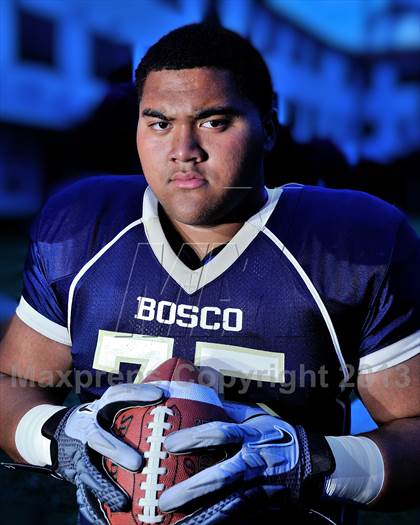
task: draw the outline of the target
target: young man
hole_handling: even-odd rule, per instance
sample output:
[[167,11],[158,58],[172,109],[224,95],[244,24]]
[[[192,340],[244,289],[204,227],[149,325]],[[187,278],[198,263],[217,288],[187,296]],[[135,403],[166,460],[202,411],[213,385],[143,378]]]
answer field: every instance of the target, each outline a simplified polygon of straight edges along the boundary
[[[238,454],[162,494],[159,505],[163,511],[214,494],[222,501],[200,516],[200,523],[244,523],[253,510],[265,508],[261,520],[284,516],[290,503],[315,508],[305,518],[309,524],[320,511],[340,522],[349,522],[336,500],[386,509],[411,504],[419,481],[419,381],[420,313],[419,242],[400,211],[366,194],[292,185],[269,190],[264,187],[264,158],[275,143],[275,116],[270,75],[260,55],[248,42],[230,31],[198,24],[170,32],[149,50],[136,71],[140,105],[137,146],[148,187],[141,177],[97,177],[75,184],[49,200],[37,221],[25,271],[23,297],[1,347],[1,445],[12,458],[34,465],[46,466],[77,485],[79,506],[86,523],[104,523],[98,500],[118,509],[126,504],[125,496],[97,471],[84,444],[131,470],[140,468],[143,458],[102,428],[97,419],[120,402],[154,403],[162,394],[157,388],[129,384],[173,355],[221,370],[225,376],[225,398],[242,404],[225,403],[235,424],[205,426],[175,434],[166,444],[168,451],[180,453],[195,447],[238,444]],[[354,385],[380,428],[364,437],[349,437],[349,395]],[[67,410],[62,407],[62,386],[69,371],[84,406]],[[15,375],[38,383],[31,388],[13,380]],[[263,403],[282,418],[269,415],[253,403]],[[119,374],[122,384],[108,388],[113,374]]]

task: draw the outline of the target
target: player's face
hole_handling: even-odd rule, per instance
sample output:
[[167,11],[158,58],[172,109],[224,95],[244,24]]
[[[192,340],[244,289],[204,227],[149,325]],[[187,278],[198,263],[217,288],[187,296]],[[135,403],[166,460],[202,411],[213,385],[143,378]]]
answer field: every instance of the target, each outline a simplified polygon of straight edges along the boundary
[[211,68],[196,68],[180,70],[166,70],[150,73],[146,80],[141,101],[137,137],[137,146],[145,177],[160,202],[171,219],[190,225],[213,225],[233,221],[242,214],[261,206],[265,198],[263,171],[263,156],[269,140],[265,131],[258,111],[254,104],[239,94],[230,72]]

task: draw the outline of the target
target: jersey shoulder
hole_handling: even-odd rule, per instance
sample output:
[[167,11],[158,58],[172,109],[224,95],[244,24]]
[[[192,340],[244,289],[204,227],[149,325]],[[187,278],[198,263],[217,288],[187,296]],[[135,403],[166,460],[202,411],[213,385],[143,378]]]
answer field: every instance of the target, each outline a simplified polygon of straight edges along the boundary
[[[304,270],[305,276],[314,286],[330,315],[345,357],[349,362],[403,340],[418,331],[420,284],[418,273],[420,258],[420,241],[403,213],[395,207],[371,195],[357,191],[294,186],[285,188],[274,213],[266,225],[281,240],[285,247],[293,256],[293,265]],[[402,356],[401,348],[394,346],[392,352],[384,354],[387,358],[395,352]],[[378,356],[378,361],[370,360],[369,367],[381,363]]]
[[[295,206],[298,204],[298,210],[313,218],[318,218],[317,222],[330,221],[336,219],[347,222],[351,221],[355,226],[362,225],[374,226],[378,224],[382,224],[384,220],[388,221],[399,222],[405,215],[393,205],[377,197],[362,191],[347,189],[335,189],[315,186],[293,185],[286,185],[284,189],[285,200],[289,199],[293,201]],[[335,225],[331,222],[330,227]]]
[[140,218],[142,213],[142,197],[147,184],[142,176],[129,175],[131,176],[96,176],[87,178],[71,184],[60,190],[48,199],[36,221],[33,230],[34,237],[45,242],[56,242],[80,234],[81,230],[89,230],[89,226],[100,228],[104,234],[118,232],[118,228]]
[[359,257],[368,258],[369,254],[385,261],[389,260],[399,228],[406,220],[404,214],[394,206],[376,197],[360,191],[324,188],[320,187],[292,185],[285,186],[275,213],[267,225],[277,231],[286,244],[298,252],[309,246],[317,246],[324,251],[337,257]]
[[31,238],[43,260],[50,282],[75,272],[88,260],[127,226],[141,219],[143,194],[147,186],[143,176],[130,175],[132,176],[100,176],[90,177],[69,185],[48,199],[32,228]]

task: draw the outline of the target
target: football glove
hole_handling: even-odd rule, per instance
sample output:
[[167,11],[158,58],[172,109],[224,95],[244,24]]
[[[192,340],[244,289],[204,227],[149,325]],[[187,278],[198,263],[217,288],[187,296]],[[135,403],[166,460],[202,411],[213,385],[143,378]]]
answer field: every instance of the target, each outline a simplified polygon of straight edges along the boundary
[[121,384],[109,387],[101,398],[93,402],[57,412],[43,425],[42,433],[51,440],[52,470],[56,477],[60,477],[76,485],[79,510],[90,524],[107,524],[99,502],[108,504],[112,511],[123,510],[128,505],[128,498],[102,470],[102,455],[126,469],[136,471],[142,468],[143,456],[109,431],[116,413],[121,409],[133,406],[143,406],[157,404],[164,394],[160,389],[151,385],[135,384]]
[[159,506],[162,511],[169,512],[186,505],[191,505],[195,502],[199,506],[213,497],[213,502],[216,496],[220,501],[208,507],[194,516],[198,523],[207,524],[220,523],[232,520],[240,520],[240,516],[250,508],[249,500],[254,498],[254,507],[258,500],[258,495],[276,502],[282,502],[288,505],[302,501],[304,493],[306,499],[312,500],[321,495],[325,476],[331,473],[335,467],[334,458],[325,438],[315,435],[310,435],[300,426],[295,427],[278,417],[271,416],[257,407],[233,403],[225,403],[225,410],[237,423],[213,422],[175,432],[166,438],[164,445],[168,452],[175,454],[183,454],[210,447],[231,447],[236,444],[240,450],[222,462],[206,469],[163,492],[159,500]]

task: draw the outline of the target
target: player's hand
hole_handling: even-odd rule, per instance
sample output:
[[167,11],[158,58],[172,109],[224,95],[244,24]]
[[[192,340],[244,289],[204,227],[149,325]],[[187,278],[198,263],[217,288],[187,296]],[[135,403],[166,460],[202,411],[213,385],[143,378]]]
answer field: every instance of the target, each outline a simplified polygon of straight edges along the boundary
[[164,446],[170,453],[181,454],[210,447],[225,447],[236,443],[240,448],[236,454],[222,462],[206,469],[163,492],[159,500],[159,506],[162,511],[167,512],[195,502],[200,505],[210,497],[219,495],[219,502],[203,511],[200,523],[206,524],[223,522],[238,518],[241,512],[250,508],[249,501],[259,495],[266,496],[272,500],[276,499],[289,503],[294,503],[300,501],[303,483],[310,478],[324,477],[334,469],[334,462],[332,454],[324,438],[316,436],[309,437],[301,426],[294,427],[282,419],[270,415],[258,408],[240,404],[229,403],[224,408],[238,423],[213,422],[175,432],[166,438]]
[[101,398],[93,402],[58,412],[44,424],[43,433],[52,439],[52,466],[54,473],[77,486],[77,501],[81,512],[91,524],[106,524],[99,502],[108,504],[112,511],[122,510],[128,503],[127,497],[102,470],[102,456],[109,458],[114,462],[128,470],[137,471],[142,467],[143,461],[142,455],[110,432],[114,416],[120,409],[132,406],[141,406],[158,404],[164,392],[152,385],[140,384],[122,384],[109,387]]

